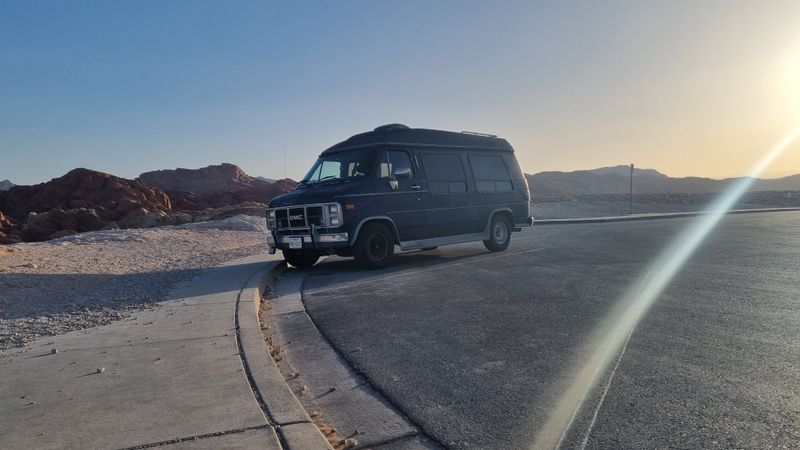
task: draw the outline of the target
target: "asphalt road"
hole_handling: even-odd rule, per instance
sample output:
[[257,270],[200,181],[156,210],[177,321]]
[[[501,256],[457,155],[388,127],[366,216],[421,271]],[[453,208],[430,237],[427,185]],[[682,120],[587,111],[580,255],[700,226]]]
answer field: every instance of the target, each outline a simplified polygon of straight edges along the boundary
[[[356,369],[434,439],[448,447],[460,449],[530,448],[580,360],[586,340],[623,294],[647,271],[649,264],[693,218],[621,223],[538,226],[515,234],[506,253],[489,253],[478,243],[402,255],[386,270],[371,272],[357,270],[349,259],[330,258],[306,273],[303,291],[307,310],[321,331]],[[601,385],[592,392],[564,442],[564,448],[608,448],[800,448],[800,212],[728,216],[690,260],[634,332],[613,378],[608,371]],[[602,404],[600,400],[605,382],[610,383]]]

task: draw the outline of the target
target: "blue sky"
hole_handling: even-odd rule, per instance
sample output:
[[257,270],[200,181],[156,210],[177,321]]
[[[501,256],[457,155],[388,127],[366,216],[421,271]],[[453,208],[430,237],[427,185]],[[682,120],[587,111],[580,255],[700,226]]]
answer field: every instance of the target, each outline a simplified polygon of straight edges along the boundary
[[[567,170],[633,162],[675,175],[733,176],[746,170],[750,162],[797,120],[800,103],[800,7],[797,2],[529,2],[439,2],[93,1],[3,1],[0,7],[0,177],[25,185],[57,177],[75,167],[86,167],[132,178],[142,171],[233,162],[255,176],[283,177],[283,146],[287,148],[288,176],[300,177],[322,149],[354,134],[391,121],[420,127],[491,132],[510,139],[526,172]],[[794,149],[769,172],[773,177],[800,171],[800,151]]]

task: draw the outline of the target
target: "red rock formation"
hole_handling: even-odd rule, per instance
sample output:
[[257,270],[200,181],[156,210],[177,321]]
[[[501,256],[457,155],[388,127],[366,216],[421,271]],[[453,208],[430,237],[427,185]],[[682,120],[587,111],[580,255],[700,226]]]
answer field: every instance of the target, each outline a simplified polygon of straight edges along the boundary
[[232,164],[224,163],[197,169],[188,169],[162,170],[144,173],[139,176],[137,180],[165,191],[169,195],[174,208],[188,210],[202,210],[208,208],[216,208],[248,202],[266,203],[274,197],[285,191],[294,189],[297,183],[292,180],[278,180],[273,183],[247,175],[242,169]]
[[22,226],[16,227],[21,230],[17,235],[28,241],[39,241],[51,238],[53,234],[61,232],[78,232],[98,230],[108,226],[113,222],[120,227],[137,226],[148,222],[141,218],[155,212],[165,213],[171,209],[170,198],[162,191],[139,182],[87,169],[75,169],[63,176],[34,186],[16,186],[5,192],[0,192],[0,209]]
[[247,175],[242,169],[235,165],[227,163],[213,165],[198,169],[188,169],[180,168],[172,170],[161,170],[142,173],[136,180],[165,191],[183,191],[197,194],[206,193],[229,192],[236,192],[259,186],[269,185],[270,183]]
[[[0,245],[23,241],[41,241],[75,233],[110,228],[142,228],[163,225],[173,225],[216,216],[209,208],[221,208],[257,202],[263,205],[279,194],[296,186],[293,180],[280,180],[274,183],[250,177],[234,164],[224,164],[196,170],[182,169],[150,172],[134,181],[87,169],[76,169],[59,178],[33,186],[16,186],[0,194]],[[157,186],[190,188],[194,191],[178,190],[164,191]],[[155,187],[138,180],[156,183]],[[233,208],[231,214],[239,209]]]
[[227,191],[208,192],[166,191],[173,203],[174,208],[188,210],[202,210],[208,208],[216,208],[248,202],[268,203],[273,198],[280,194],[289,190],[293,190],[296,186],[296,182],[292,180],[279,180],[274,183],[262,182],[255,186],[233,192]]

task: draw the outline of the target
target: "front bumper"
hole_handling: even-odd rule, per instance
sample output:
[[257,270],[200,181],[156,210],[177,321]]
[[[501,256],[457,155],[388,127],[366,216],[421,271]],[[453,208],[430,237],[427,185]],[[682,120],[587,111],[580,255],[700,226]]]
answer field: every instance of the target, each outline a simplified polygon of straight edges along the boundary
[[272,231],[267,236],[267,243],[270,249],[291,249],[290,243],[294,240],[290,238],[302,238],[302,247],[297,249],[311,249],[322,250],[346,247],[349,242],[349,236],[347,232],[331,233],[307,233],[285,234],[275,237]]

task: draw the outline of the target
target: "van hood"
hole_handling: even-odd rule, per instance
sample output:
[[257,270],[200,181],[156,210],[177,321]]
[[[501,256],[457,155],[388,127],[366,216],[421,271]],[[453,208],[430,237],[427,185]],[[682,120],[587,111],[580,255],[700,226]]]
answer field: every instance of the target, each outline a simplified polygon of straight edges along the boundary
[[363,189],[365,183],[369,183],[369,180],[354,181],[315,187],[310,187],[298,189],[280,195],[272,199],[269,203],[269,208],[305,204],[333,202],[338,200],[334,196],[346,194],[358,190]]

